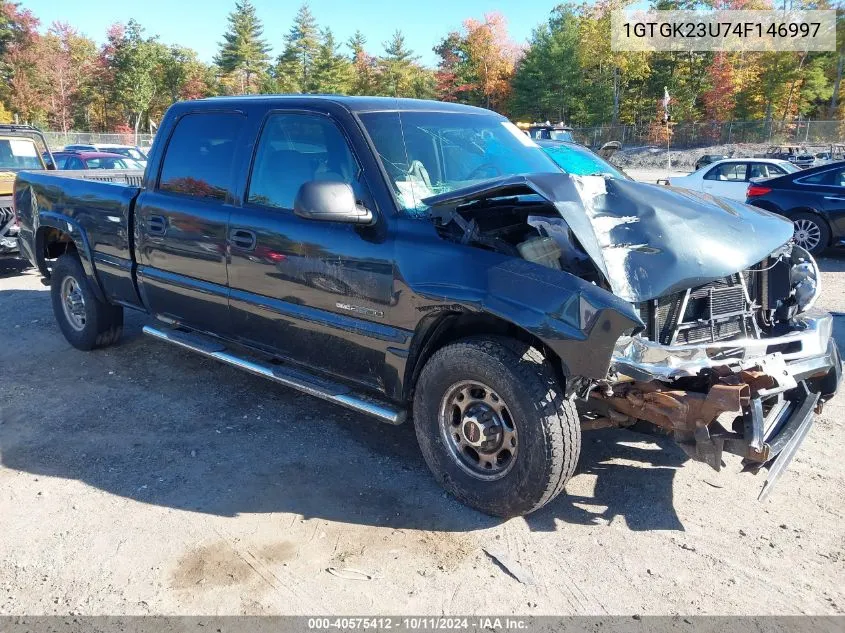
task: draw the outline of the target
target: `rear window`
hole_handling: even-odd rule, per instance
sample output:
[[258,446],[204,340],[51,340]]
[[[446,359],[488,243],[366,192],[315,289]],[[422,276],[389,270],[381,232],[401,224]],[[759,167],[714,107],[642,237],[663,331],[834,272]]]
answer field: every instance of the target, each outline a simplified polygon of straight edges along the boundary
[[123,159],[108,157],[104,157],[102,158],[95,158],[87,159],[86,162],[88,169],[107,169],[111,170],[118,169],[129,169]]
[[795,181],[801,184],[808,184],[834,186],[845,186],[845,168],[839,168],[830,170],[803,177]]
[[44,169],[44,166],[33,141],[26,138],[9,138],[5,139],[0,139],[0,170],[7,170]]
[[159,190],[200,198],[224,200],[228,190],[236,142],[245,119],[237,113],[198,113],[184,116],[178,122],[167,147],[159,181]]

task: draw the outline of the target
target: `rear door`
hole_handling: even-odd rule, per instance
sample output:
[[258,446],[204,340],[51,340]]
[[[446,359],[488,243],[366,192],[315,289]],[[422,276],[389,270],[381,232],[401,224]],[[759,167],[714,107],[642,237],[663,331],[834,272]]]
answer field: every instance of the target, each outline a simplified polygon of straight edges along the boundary
[[145,305],[157,316],[183,323],[193,328],[225,335],[230,330],[227,281],[227,225],[231,208],[231,193],[236,175],[234,156],[247,119],[238,111],[194,111],[183,115],[172,129],[154,185],[141,193],[136,204],[135,219],[139,285]]
[[797,179],[796,182],[801,183],[806,187],[812,186],[816,193],[816,197],[822,198],[820,205],[832,229],[835,238],[834,243],[839,242],[839,236],[845,234],[845,163],[837,167],[806,178]]
[[702,189],[708,193],[741,201],[745,201],[748,184],[747,174],[748,162],[729,162],[719,164],[711,168],[704,176],[702,182]]

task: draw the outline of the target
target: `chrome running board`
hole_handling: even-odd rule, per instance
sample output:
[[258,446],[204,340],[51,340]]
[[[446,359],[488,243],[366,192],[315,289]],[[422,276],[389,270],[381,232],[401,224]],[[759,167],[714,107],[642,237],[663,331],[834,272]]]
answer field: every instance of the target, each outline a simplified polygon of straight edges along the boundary
[[149,326],[143,326],[143,332],[150,336],[219,361],[307,394],[376,418],[382,422],[395,425],[401,424],[405,420],[406,412],[392,405],[352,393],[348,387],[299,370],[283,366],[277,367],[262,364],[230,353],[221,341],[194,333],[177,330],[164,330]]

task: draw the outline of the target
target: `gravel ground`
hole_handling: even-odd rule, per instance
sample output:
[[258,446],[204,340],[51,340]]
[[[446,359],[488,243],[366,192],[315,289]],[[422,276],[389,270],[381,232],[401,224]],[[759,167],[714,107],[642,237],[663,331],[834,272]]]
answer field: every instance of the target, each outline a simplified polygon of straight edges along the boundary
[[[845,612],[845,537],[843,533],[845,462],[837,449],[845,444],[842,396],[827,405],[792,465],[767,503],[755,501],[763,478],[739,473],[739,460],[728,455],[721,474],[688,460],[670,441],[622,430],[586,433],[578,472],[559,499],[530,517],[502,522],[480,515],[445,496],[424,466],[410,426],[389,427],[141,336],[145,316],[129,313],[123,340],[114,348],[87,354],[70,348],[52,318],[48,293],[34,273],[8,260],[0,262],[0,320],[5,326],[0,375],[0,614],[473,614],[840,614]],[[845,259],[824,258],[824,308],[845,313]],[[837,317],[837,336],[845,343],[845,318]],[[511,573],[485,553],[483,547],[504,559]]]

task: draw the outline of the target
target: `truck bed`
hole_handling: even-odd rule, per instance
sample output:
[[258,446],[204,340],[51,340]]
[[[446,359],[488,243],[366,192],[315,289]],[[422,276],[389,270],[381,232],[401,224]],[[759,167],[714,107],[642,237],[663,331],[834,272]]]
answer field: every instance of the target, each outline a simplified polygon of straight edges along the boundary
[[87,170],[48,170],[36,172],[55,177],[77,179],[102,182],[109,182],[119,184],[126,184],[140,187],[143,179],[144,170],[111,170],[89,169]]
[[15,182],[14,197],[20,229],[19,240],[24,256],[38,264],[43,273],[45,255],[40,249],[38,236],[50,230],[57,230],[70,236],[89,274],[95,275],[99,280],[107,299],[121,304],[136,305],[140,304],[132,277],[134,262],[131,243],[133,202],[139,193],[143,172],[122,170],[71,170],[67,171],[32,171],[19,173]]

